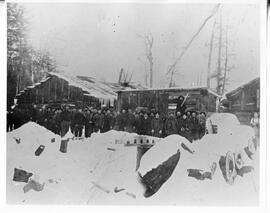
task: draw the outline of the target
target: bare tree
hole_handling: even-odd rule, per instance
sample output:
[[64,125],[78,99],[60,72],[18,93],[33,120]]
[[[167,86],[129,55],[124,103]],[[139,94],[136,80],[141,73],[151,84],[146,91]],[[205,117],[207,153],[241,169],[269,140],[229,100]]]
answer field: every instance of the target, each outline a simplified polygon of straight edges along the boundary
[[[146,58],[149,63],[149,80],[150,88],[154,87],[153,86],[153,65],[154,65],[153,61],[153,57],[152,50],[154,42],[154,38],[152,34],[150,33],[147,34],[143,36],[139,35],[137,36],[141,38],[144,40],[145,46],[145,50]],[[147,74],[146,76],[148,76]]]
[[181,53],[177,58],[174,63],[170,66],[169,67],[168,72],[166,73],[171,75],[170,80],[169,86],[173,85],[172,80],[173,82],[173,77],[175,73],[176,69],[175,70],[176,65],[180,62],[185,53],[188,49],[192,43],[199,34],[209,20],[215,15],[218,10],[220,6],[220,4],[217,4],[213,9],[210,15],[207,17],[206,18],[202,24],[192,37],[185,47],[183,49]]
[[[228,83],[229,78],[228,77],[228,72],[234,67],[229,67],[228,64],[229,59],[232,54],[229,54],[228,51],[229,42],[228,41],[228,30],[229,26],[227,24],[225,30],[222,24],[222,16],[220,12],[219,30],[219,34],[217,47],[218,49],[217,67],[215,71],[211,75],[211,57],[213,46],[213,37],[214,25],[213,27],[213,31],[212,31],[210,48],[209,55],[208,65],[207,84],[208,88],[210,88],[210,81],[211,79],[215,79],[216,83],[216,91],[219,95],[223,95],[225,91],[225,88]],[[224,63],[224,66],[221,65]]]

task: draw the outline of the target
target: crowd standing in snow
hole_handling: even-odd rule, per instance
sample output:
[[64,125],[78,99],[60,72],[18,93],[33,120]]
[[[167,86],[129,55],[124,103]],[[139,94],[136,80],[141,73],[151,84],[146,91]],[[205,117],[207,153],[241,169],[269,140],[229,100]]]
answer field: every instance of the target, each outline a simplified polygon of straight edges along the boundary
[[120,131],[133,132],[142,135],[149,135],[157,137],[165,137],[172,134],[178,134],[185,137],[190,141],[196,140],[202,137],[205,133],[206,114],[203,112],[199,113],[194,111],[182,112],[178,111],[175,113],[170,111],[168,117],[152,109],[151,113],[137,109],[133,111],[129,108],[126,112],[125,108],[121,112],[117,112],[112,109],[109,109],[105,107],[101,108],[86,107],[82,108],[72,108],[68,105],[58,108],[47,107],[38,108],[35,104],[32,108],[22,109],[15,109],[8,114],[8,122],[7,131],[10,131],[19,127],[29,121],[33,121],[45,127],[53,132],[62,136],[65,135],[69,128],[70,128],[75,137],[90,137],[93,132],[106,132],[112,129]]

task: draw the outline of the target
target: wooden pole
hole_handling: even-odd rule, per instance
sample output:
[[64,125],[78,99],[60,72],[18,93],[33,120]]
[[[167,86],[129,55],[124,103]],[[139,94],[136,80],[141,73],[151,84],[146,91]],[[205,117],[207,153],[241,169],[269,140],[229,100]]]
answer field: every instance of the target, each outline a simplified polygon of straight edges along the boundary
[[222,95],[224,94],[225,90],[226,81],[227,75],[227,71],[228,67],[227,69],[228,57],[228,28],[226,31],[226,39],[225,37],[226,41],[225,54],[225,58],[224,71],[223,84],[222,91]]
[[221,59],[222,43],[222,14],[220,9],[220,24],[219,41],[218,58],[218,62],[217,73],[216,77],[217,81],[217,87],[216,89],[218,94],[220,95],[221,93]]
[[207,88],[210,88],[211,85],[210,84],[211,67],[212,53],[213,47],[214,35],[214,31],[216,23],[216,20],[215,20],[213,25],[210,41],[210,47],[208,60],[208,64],[207,79]]

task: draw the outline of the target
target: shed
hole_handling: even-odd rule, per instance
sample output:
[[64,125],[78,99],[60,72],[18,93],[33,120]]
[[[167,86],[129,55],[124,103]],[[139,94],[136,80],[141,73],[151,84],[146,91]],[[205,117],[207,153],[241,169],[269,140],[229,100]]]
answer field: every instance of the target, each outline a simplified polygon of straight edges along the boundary
[[20,104],[54,104],[71,103],[77,105],[92,105],[99,106],[104,104],[108,106],[114,106],[117,99],[117,90],[121,90],[137,88],[143,88],[139,86],[141,85],[131,84],[123,85],[119,83],[108,83],[103,81],[99,81],[91,77],[83,76],[70,76],[63,73],[56,73],[50,72],[42,81],[35,84],[26,88],[18,94],[16,95],[17,103]]
[[177,100],[180,95],[184,96],[188,95],[186,101],[186,105],[188,110],[192,110],[208,112],[215,112],[216,108],[216,100],[219,96],[214,92],[206,87],[193,87],[187,88],[175,87],[173,88],[164,88],[148,89],[130,90],[118,91],[118,95],[117,108],[119,110],[131,108],[133,110],[138,107],[147,108],[148,110],[155,109],[155,110],[166,114],[170,111],[176,110]]
[[259,77],[252,80],[247,83],[242,85],[231,91],[226,94],[226,96],[229,102],[229,111],[234,112],[251,112],[256,111],[258,112],[260,108],[260,79]]

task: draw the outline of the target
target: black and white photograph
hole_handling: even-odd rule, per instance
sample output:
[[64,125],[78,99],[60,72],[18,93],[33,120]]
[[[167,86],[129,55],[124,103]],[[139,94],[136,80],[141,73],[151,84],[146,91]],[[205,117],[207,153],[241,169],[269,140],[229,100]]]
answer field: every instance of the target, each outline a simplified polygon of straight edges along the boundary
[[261,98],[265,95],[266,73],[264,43],[266,1],[204,1],[193,2],[183,1],[77,1],[57,2],[39,1],[5,1],[6,23],[6,58],[5,62],[6,82],[5,140],[6,162],[5,168],[6,204],[11,205],[61,205],[204,206],[260,207],[266,188],[262,184],[266,170],[262,164],[266,158],[266,101]]

